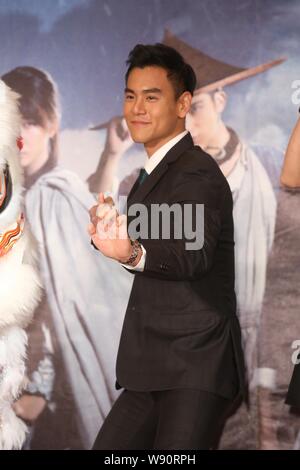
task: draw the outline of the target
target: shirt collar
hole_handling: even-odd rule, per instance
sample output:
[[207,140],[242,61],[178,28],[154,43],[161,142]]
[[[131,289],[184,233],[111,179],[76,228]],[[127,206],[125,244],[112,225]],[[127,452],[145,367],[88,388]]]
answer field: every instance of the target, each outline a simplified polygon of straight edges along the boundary
[[184,136],[188,134],[188,130],[186,130],[177,135],[162,146],[149,158],[147,160],[144,167],[147,173],[150,174],[160,162],[171,148],[181,140]]

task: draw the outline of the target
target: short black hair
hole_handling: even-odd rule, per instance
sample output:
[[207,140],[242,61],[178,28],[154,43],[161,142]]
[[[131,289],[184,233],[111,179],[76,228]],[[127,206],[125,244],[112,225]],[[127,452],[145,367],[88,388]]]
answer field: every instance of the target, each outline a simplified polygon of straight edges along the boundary
[[173,48],[161,43],[157,43],[153,45],[149,45],[137,44],[130,52],[126,64],[128,67],[125,77],[126,86],[129,75],[133,68],[143,68],[147,66],[157,66],[161,67],[167,71],[167,75],[173,86],[175,94],[175,98],[178,99],[181,94],[186,91],[190,92],[193,95],[196,85],[196,76],[192,67],[186,63],[180,53]]

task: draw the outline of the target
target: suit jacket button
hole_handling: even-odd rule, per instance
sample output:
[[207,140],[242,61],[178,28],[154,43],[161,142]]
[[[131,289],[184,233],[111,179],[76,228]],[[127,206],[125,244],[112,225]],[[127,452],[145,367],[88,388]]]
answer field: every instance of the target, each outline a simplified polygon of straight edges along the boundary
[[132,306],[131,309],[133,311],[135,311],[136,307],[134,306]]

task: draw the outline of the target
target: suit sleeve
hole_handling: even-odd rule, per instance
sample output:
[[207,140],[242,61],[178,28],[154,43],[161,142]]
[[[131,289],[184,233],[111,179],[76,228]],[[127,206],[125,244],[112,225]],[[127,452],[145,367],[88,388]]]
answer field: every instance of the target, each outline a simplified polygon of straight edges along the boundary
[[[144,271],[137,274],[168,280],[194,280],[200,277],[210,269],[213,263],[215,250],[220,235],[221,225],[220,201],[222,190],[218,182],[208,174],[199,171],[195,171],[181,175],[176,185],[176,189],[171,197],[171,204],[179,204],[182,210],[183,216],[185,207],[190,206],[192,217],[192,225],[199,235],[199,230],[204,230],[203,244],[199,247],[192,248],[191,241],[186,235],[186,224],[190,222],[185,216],[182,219],[182,236],[179,240],[174,238],[153,240],[154,239],[145,239],[140,240],[146,251],[146,258]],[[197,224],[196,213],[197,205],[204,204],[204,222],[201,218],[201,225]],[[174,220],[171,229],[171,233],[174,233]]]

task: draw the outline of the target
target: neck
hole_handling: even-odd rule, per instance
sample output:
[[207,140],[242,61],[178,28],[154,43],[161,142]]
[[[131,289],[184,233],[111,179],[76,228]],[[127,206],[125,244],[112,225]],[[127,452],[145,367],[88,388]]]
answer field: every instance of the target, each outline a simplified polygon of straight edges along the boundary
[[25,168],[24,169],[25,176],[31,176],[42,168],[48,160],[49,156],[48,150],[47,150],[42,154],[40,156],[36,161],[29,165]]
[[172,139],[181,133],[185,131],[185,127],[179,127],[181,128],[176,128],[172,133],[165,137],[165,138],[154,141],[149,142],[144,144],[144,147],[149,158],[160,148]]
[[220,168],[225,177],[227,178],[235,167],[236,164],[240,157],[241,153],[241,144],[238,144],[238,145],[235,151],[229,160],[220,165]]
[[225,146],[229,140],[230,136],[228,130],[222,120],[220,122],[215,133],[208,142],[206,147],[212,147],[221,148]]

